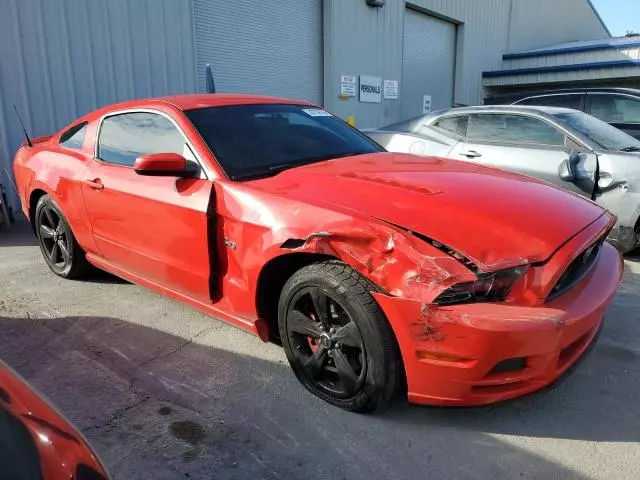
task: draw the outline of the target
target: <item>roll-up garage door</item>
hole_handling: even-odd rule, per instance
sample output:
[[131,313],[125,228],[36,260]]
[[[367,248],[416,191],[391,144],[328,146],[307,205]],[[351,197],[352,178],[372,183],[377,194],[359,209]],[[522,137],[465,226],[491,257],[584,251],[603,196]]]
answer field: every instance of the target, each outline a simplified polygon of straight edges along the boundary
[[453,100],[456,42],[456,25],[411,9],[407,8],[405,15],[403,54],[402,101],[402,110],[403,120],[422,114],[423,108],[423,98],[426,94],[431,96],[431,110],[451,107]]
[[227,1],[193,0],[196,57],[199,91],[205,91],[205,66],[211,64],[217,91],[253,93],[289,97],[322,103],[322,87],[323,83],[322,66],[322,0],[297,0],[293,1],[271,0],[239,0]]

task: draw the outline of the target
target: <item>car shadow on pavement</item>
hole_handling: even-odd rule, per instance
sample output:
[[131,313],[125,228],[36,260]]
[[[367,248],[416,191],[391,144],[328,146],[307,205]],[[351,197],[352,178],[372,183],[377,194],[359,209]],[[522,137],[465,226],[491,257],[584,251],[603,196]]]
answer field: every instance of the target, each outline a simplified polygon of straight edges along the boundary
[[400,401],[385,412],[375,415],[356,415],[336,409],[314,397],[296,381],[278,347],[250,338],[250,354],[233,351],[233,345],[206,346],[201,343],[221,337],[215,328],[187,339],[123,320],[100,317],[22,318],[6,314],[0,317],[0,357],[50,399],[88,437],[116,479],[231,478],[452,478],[587,478],[559,463],[517,446],[496,434],[612,442],[639,442],[638,420],[640,386],[629,353],[597,347],[580,370],[558,389],[497,406],[468,409],[442,409],[410,406]]
[[82,277],[80,281],[84,282],[104,284],[130,284],[131,282],[111,274],[103,270],[91,267],[89,271],[84,275]]

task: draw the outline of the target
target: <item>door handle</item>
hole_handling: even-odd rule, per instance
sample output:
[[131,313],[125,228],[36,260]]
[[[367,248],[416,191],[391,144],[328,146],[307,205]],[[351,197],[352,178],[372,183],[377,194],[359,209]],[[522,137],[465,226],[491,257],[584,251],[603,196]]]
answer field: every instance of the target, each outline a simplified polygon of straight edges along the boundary
[[85,180],[85,184],[90,188],[94,189],[95,190],[100,190],[104,189],[104,186],[99,178],[94,178],[96,179],[89,180]]
[[474,158],[481,157],[482,155],[482,154],[474,150],[468,150],[470,151],[462,152],[459,154],[465,156],[468,158]]

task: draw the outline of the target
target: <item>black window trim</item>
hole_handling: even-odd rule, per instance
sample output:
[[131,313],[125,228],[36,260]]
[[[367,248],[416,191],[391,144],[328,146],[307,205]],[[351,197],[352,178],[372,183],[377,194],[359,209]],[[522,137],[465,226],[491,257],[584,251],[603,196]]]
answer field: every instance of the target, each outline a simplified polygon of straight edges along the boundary
[[100,117],[95,139],[94,146],[93,156],[96,161],[103,164],[119,166],[125,168],[134,168],[127,165],[120,165],[102,160],[98,155],[98,149],[104,121],[108,118],[125,114],[138,113],[146,113],[157,114],[169,120],[182,136],[184,141],[192,152],[202,172],[207,180],[211,180],[216,177],[206,163],[204,162],[199,153],[183,130],[172,117],[163,111],[151,108],[133,108],[111,111]]
[[[506,146],[510,147],[529,148],[556,150],[565,150],[567,137],[576,143],[581,145],[584,143],[577,139],[567,131],[563,127],[544,117],[526,112],[502,111],[486,111],[482,112],[469,112],[469,117],[476,115],[513,115],[531,118],[542,121],[560,132],[565,138],[562,145],[558,145],[538,143],[501,142],[470,139],[465,135],[464,141],[467,143],[472,143],[484,145]],[[468,128],[471,118],[470,117],[467,126],[467,134]]]
[[[67,141],[71,138],[83,128],[88,127],[88,121],[82,121],[66,129],[60,136],[58,140],[58,146],[71,150],[76,151],[82,150],[84,146],[84,138],[83,143],[80,148],[73,148],[65,145],[62,143]],[[73,132],[69,138],[63,140],[63,137],[73,130]]]

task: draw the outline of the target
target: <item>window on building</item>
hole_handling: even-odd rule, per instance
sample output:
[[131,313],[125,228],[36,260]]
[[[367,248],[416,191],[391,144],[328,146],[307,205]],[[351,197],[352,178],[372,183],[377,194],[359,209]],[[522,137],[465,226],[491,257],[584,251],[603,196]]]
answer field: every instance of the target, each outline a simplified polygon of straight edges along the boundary
[[87,122],[83,122],[70,128],[60,136],[59,144],[67,148],[74,149],[81,149],[84,143],[87,127]]
[[603,95],[594,94],[590,95],[591,105],[591,115],[607,123],[640,123],[640,100],[629,97],[611,94]]
[[528,98],[516,103],[522,105],[548,106],[568,108],[578,110],[582,110],[582,102],[583,94],[561,94],[556,95],[547,95]]
[[539,119],[522,115],[504,114],[477,114],[470,117],[467,133],[467,139],[471,141],[503,143],[548,145],[564,146],[564,134],[551,125]]
[[468,116],[457,115],[459,116],[452,116],[444,117],[436,121],[433,126],[440,129],[454,134],[463,137],[466,135],[467,126],[468,120]]
[[178,129],[174,126],[172,122],[162,115],[144,112],[115,115],[108,117],[103,121],[100,131],[98,145],[98,157],[105,162],[128,166],[132,166],[137,158],[143,155],[158,153],[177,153],[184,156],[186,146],[184,138]]

